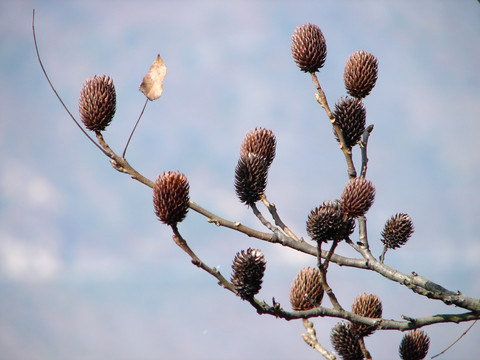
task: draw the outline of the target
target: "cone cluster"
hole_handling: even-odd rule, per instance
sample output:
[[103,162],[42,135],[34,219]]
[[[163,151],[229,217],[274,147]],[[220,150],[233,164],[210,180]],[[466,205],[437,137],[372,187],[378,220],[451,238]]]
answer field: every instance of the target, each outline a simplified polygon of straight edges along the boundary
[[[382,318],[382,304],[379,298],[374,295],[369,295],[363,294],[357,297],[352,305],[352,312],[363,317],[374,318]],[[357,335],[361,337],[365,337],[370,335],[374,333],[375,328],[367,325],[363,325],[352,323],[352,329]]]
[[347,61],[344,72],[344,81],[347,92],[352,96],[358,98],[364,98],[370,93],[374,86],[375,86],[378,74],[378,62],[375,56],[362,50],[363,51],[357,51],[352,54]]
[[323,297],[324,292],[321,283],[321,275],[319,269],[308,267],[300,270],[291,286],[290,293],[290,301],[293,310],[298,311],[308,310],[316,307],[320,305]]
[[116,92],[114,87],[113,80],[104,74],[103,76],[95,76],[91,79],[87,79],[84,83],[80,94],[79,103],[79,110],[82,122],[88,130],[96,132],[101,132],[109,125],[116,111]]
[[[336,122],[342,130],[347,147],[351,148],[357,144],[365,130],[366,118],[366,110],[361,100],[353,98],[347,96],[346,98],[341,98],[336,104],[333,113]],[[337,141],[340,141],[335,131],[334,133]]]
[[185,175],[178,172],[167,172],[157,178],[153,188],[153,201],[155,213],[160,221],[170,226],[175,225],[183,220],[187,213],[189,206],[189,184]]
[[260,291],[266,266],[266,261],[262,252],[259,250],[249,248],[245,251],[243,250],[236,254],[232,266],[233,273],[232,274],[231,281],[235,288],[239,296],[243,299],[250,299]]
[[339,356],[344,360],[360,360],[364,359],[363,354],[357,339],[357,335],[353,331],[350,323],[345,322],[341,322],[334,326],[331,332],[331,336],[330,337],[332,345]]
[[353,178],[347,183],[341,196],[341,206],[343,211],[348,217],[353,218],[363,216],[369,209],[373,203],[375,198],[375,189],[372,183],[363,178]]
[[427,355],[429,350],[430,340],[428,336],[424,331],[416,329],[404,335],[400,344],[399,349],[399,355],[402,360],[420,360],[424,359]]
[[313,73],[317,71],[324,66],[327,51],[325,39],[321,30],[318,26],[311,24],[304,24],[294,30],[292,37],[291,49],[293,58],[297,66],[303,71]]
[[237,195],[241,202],[250,205],[260,200],[264,193],[267,184],[268,170],[275,156],[276,146],[276,139],[272,131],[260,128],[251,131],[246,135],[242,143],[240,151],[240,156],[235,171],[235,190]]
[[348,238],[353,231],[355,226],[354,220],[347,218],[342,209],[340,202],[338,200],[327,202],[311,211],[311,212],[307,220],[306,226],[308,235],[315,241],[319,243],[332,240],[339,241]]
[[393,216],[386,222],[383,230],[381,234],[382,238],[381,240],[387,248],[391,249],[395,249],[400,247],[406,243],[412,235],[414,231],[414,227],[412,219],[406,214],[400,213]]

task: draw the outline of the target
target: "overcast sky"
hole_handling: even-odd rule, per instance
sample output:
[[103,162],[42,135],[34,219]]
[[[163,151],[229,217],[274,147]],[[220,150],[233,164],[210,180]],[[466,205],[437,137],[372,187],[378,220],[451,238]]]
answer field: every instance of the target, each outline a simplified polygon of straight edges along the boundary
[[[343,70],[348,55],[360,49],[373,53],[379,60],[379,80],[366,101],[367,123],[376,125],[370,139],[368,177],[377,189],[376,201],[367,215],[370,246],[377,257],[381,252],[380,233],[387,218],[401,211],[411,215],[416,233],[402,249],[388,252],[385,263],[405,273],[416,272],[448,288],[480,299],[480,237],[478,231],[480,207],[480,152],[477,147],[480,130],[480,4],[475,0],[447,1],[176,1],[4,1],[0,5],[0,148],[3,164],[0,176],[0,358],[20,360],[194,359],[319,359],[319,355],[301,341],[302,324],[257,315],[248,304],[216,285],[216,280],[193,266],[171,239],[171,231],[154,217],[150,189],[113,170],[107,159],[82,134],[53,95],[36,60],[31,32],[32,8],[36,9],[36,33],[44,65],[67,106],[77,116],[79,92],[85,79],[101,73],[113,78],[117,93],[117,114],[104,136],[113,149],[120,153],[146,99],[137,89],[158,52],[168,67],[162,98],[148,105],[126,156],[131,165],[152,180],[164,171],[179,170],[189,178],[192,200],[223,217],[266,231],[236,197],[232,179],[244,133],[257,126],[273,130],[277,138],[277,155],[270,172],[267,194],[286,223],[300,236],[306,237],[305,222],[310,211],[324,201],[338,198],[347,180],[346,166],[326,116],[314,97],[315,89],[309,75],[302,73],[291,59],[290,40],[295,27],[308,22],[320,25],[327,42],[328,57],[318,76],[331,106],[344,95]],[[263,287],[258,297],[271,303],[272,296],[289,310],[289,287],[300,268],[314,266],[316,259],[209,224],[192,210],[179,229],[201,258],[229,278],[231,263],[237,251],[251,247],[262,249],[268,262]],[[375,274],[331,265],[329,272],[330,284],[346,309],[360,293],[374,293],[383,300],[384,317],[398,319],[403,314],[412,317],[459,311],[440,303],[427,300]],[[402,333],[384,332],[368,337],[366,344],[375,359],[395,358]],[[465,331],[469,324],[431,326],[426,329],[431,338],[430,357],[442,351]],[[444,358],[467,359],[479,351],[480,325],[476,325]],[[319,341],[330,350],[329,335],[335,319],[315,319]],[[347,256],[358,256],[344,243],[336,251]]]

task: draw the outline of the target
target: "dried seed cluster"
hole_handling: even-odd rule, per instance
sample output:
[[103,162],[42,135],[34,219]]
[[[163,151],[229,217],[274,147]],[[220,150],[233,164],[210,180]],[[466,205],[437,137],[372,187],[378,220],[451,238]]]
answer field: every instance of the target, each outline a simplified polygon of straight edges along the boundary
[[307,220],[306,226],[308,235],[315,241],[319,243],[331,240],[339,241],[348,238],[351,233],[353,232],[355,225],[354,221],[346,217],[342,209],[339,200],[326,202],[322,205],[312,210]]
[[95,76],[91,79],[87,79],[84,83],[80,94],[79,103],[79,110],[82,121],[88,130],[99,132],[105,130],[112,120],[116,110],[116,92],[114,87],[113,80],[104,74],[103,76]]
[[412,219],[406,214],[400,213],[393,216],[387,221],[381,234],[382,238],[381,240],[387,248],[394,249],[398,248],[405,244],[409,239],[412,235],[414,231],[414,227]]
[[178,172],[167,172],[158,177],[153,188],[153,198],[154,210],[159,220],[166,224],[171,226],[176,224],[184,219],[187,213],[189,206],[189,184],[185,175]]
[[341,196],[341,206],[343,211],[348,217],[353,218],[363,216],[369,209],[373,203],[375,198],[375,189],[372,183],[363,178],[353,178],[347,183]]
[[290,293],[290,300],[293,310],[299,311],[312,309],[320,305],[323,297],[324,292],[321,283],[321,275],[319,269],[308,267],[300,270],[291,286]]
[[276,146],[276,139],[272,131],[260,128],[250,131],[245,137],[241,145],[240,156],[235,171],[235,188],[238,198],[245,204],[250,205],[260,200],[265,190],[267,184],[268,170],[275,156]]
[[264,158],[268,166],[270,166],[274,159],[276,151],[276,138],[274,134],[271,130],[267,130],[262,128],[256,128],[246,134],[242,143],[240,153],[242,155],[248,155],[248,153],[252,153],[260,157]]
[[[347,96],[346,98],[341,98],[336,104],[333,113],[336,122],[342,130],[346,145],[351,148],[357,144],[365,130],[366,118],[366,110],[361,100],[353,98]],[[334,132],[335,138],[339,141],[338,135]]]
[[424,359],[427,355],[429,350],[430,340],[428,336],[424,331],[416,329],[404,335],[400,344],[399,349],[399,354],[401,359],[406,360],[420,360]]
[[[373,318],[382,318],[382,304],[379,298],[374,295],[369,295],[363,294],[357,297],[352,305],[352,312],[356,314],[364,317]],[[352,323],[352,329],[357,335],[361,337],[365,337],[371,335],[375,331],[374,327]]]
[[331,332],[331,342],[335,350],[340,357],[344,360],[360,360],[364,359],[363,353],[357,340],[357,335],[353,332],[350,323],[342,322],[336,324]]
[[318,26],[311,24],[304,24],[294,30],[292,37],[291,49],[293,58],[297,66],[303,71],[313,73],[322,68],[325,62],[327,50],[325,39],[321,30]]
[[243,299],[250,299],[260,291],[266,266],[266,261],[262,252],[259,250],[249,248],[246,251],[242,250],[241,252],[237,253],[234,259],[232,267],[233,273],[231,279],[231,281],[239,295]]
[[351,95],[357,98],[363,98],[367,96],[375,86],[378,73],[378,62],[375,56],[362,50],[363,51],[357,51],[352,54],[347,61],[344,72],[344,81],[347,92]]

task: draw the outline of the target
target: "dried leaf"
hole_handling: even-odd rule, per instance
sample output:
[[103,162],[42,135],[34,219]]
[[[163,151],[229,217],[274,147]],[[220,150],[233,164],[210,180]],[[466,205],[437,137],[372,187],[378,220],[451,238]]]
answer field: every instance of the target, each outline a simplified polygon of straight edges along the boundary
[[165,77],[166,73],[166,66],[159,54],[158,54],[157,57],[151,66],[148,72],[145,76],[139,88],[140,91],[151,101],[158,99],[162,95],[163,89],[163,81]]

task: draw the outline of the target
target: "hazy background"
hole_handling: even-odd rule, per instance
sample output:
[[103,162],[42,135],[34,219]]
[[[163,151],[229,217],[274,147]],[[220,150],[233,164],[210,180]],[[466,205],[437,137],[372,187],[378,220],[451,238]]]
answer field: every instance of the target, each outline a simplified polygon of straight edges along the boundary
[[[307,22],[318,24],[326,37],[328,57],[319,77],[331,106],[343,95],[343,69],[348,55],[361,48],[379,57],[379,77],[376,88],[365,101],[369,123],[376,124],[369,143],[369,178],[377,188],[377,199],[368,214],[369,238],[375,256],[381,253],[380,233],[386,220],[399,211],[411,215],[417,231],[404,248],[386,253],[386,263],[405,273],[414,271],[454,291],[459,290],[473,297],[480,298],[480,241],[478,233],[480,206],[480,153],[477,142],[480,131],[480,4],[475,0],[453,1],[154,1],[1,1],[0,6],[0,311],[0,358],[13,360],[188,359],[317,359],[321,357],[303,342],[301,321],[288,322],[265,315],[259,317],[250,305],[217,286],[215,279],[191,265],[188,257],[172,242],[170,229],[155,220],[150,189],[113,170],[108,161],[80,132],[53,95],[37,63],[31,32],[32,7],[36,9],[37,38],[44,64],[54,84],[73,114],[78,115],[78,97],[84,80],[99,73],[112,76],[117,92],[117,113],[104,138],[120,154],[145,99],[137,88],[158,52],[168,66],[162,99],[149,104],[127,154],[128,161],[150,180],[166,170],[180,170],[189,178],[192,199],[218,215],[265,231],[254,216],[236,199],[232,180],[241,142],[247,131],[258,126],[272,129],[277,137],[277,155],[269,174],[268,199],[276,204],[283,219],[300,236],[306,236],[305,223],[309,211],[325,200],[338,198],[347,180],[346,167],[323,109],[316,102],[310,76],[299,71],[291,58],[290,38],[295,27]],[[201,258],[229,278],[231,263],[237,251],[250,247],[261,248],[268,262],[260,298],[270,303],[273,297],[289,310],[289,285],[303,266],[315,266],[315,259],[207,223],[204,218],[191,211],[179,229]],[[384,317],[398,319],[403,315],[420,317],[459,310],[423,298],[373,273],[331,266],[329,283],[346,309],[361,292],[374,293],[383,300]],[[375,359],[396,358],[403,333],[382,331],[365,340]],[[438,353],[462,334],[470,324],[425,327],[431,338],[430,357]],[[443,359],[468,359],[479,350],[480,325],[476,325]],[[329,335],[335,319],[314,319],[319,341],[330,350]],[[337,251],[345,255],[358,256],[343,243]]]

